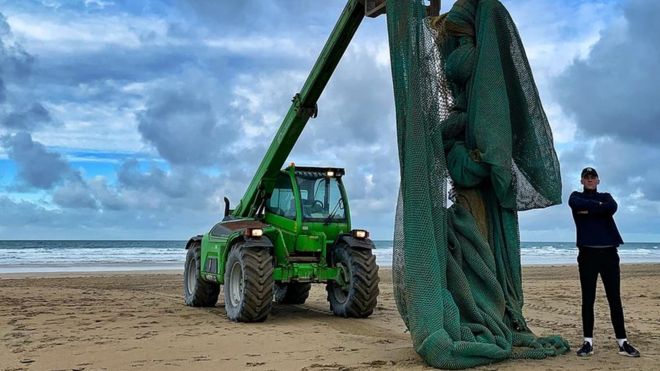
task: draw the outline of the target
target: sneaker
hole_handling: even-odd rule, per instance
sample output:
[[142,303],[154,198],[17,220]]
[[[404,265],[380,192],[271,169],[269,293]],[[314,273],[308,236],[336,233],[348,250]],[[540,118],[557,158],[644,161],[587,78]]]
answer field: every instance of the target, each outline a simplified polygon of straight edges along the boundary
[[[592,345],[589,342],[585,341],[582,346],[577,352],[577,356],[582,357],[590,356],[594,353]],[[625,343],[624,346],[626,345]]]
[[624,341],[622,346],[619,347],[619,354],[624,356],[633,357],[640,357],[640,352],[630,344],[626,341]]

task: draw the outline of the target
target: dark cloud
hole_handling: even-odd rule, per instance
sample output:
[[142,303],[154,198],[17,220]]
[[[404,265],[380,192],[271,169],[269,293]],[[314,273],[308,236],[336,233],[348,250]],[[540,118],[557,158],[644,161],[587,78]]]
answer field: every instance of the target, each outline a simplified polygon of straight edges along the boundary
[[32,140],[31,134],[24,132],[20,132],[14,135],[8,135],[1,138],[1,143],[6,150],[10,159],[16,162],[19,170],[18,176],[30,186],[42,189],[47,189],[51,188],[58,182],[70,175],[74,175],[67,162],[60,154],[48,151],[44,145]]
[[128,160],[121,165],[117,173],[118,185],[110,187],[106,182],[97,180],[90,182],[90,187],[93,191],[94,197],[101,202],[102,207],[116,210],[142,208],[140,209],[178,210],[189,209],[201,212],[216,211],[221,202],[221,195],[225,195],[228,188],[227,184],[234,180],[229,174],[214,176],[206,174],[197,167],[183,166],[176,166],[165,170],[155,163],[145,164],[141,163],[136,160]]
[[655,201],[660,201],[660,174],[657,170],[657,165],[660,160],[660,148],[656,147],[641,147],[637,144],[605,139],[597,142],[593,151],[594,160],[593,165],[598,170],[601,181],[601,188],[613,189],[616,193],[623,195],[629,195],[639,190],[645,196],[640,202]]
[[9,25],[5,16],[0,11],[0,73],[7,76],[1,76],[5,78],[10,77],[13,79],[21,79],[29,75],[34,59],[32,55],[25,51],[23,47],[19,44],[8,40],[13,36],[10,25]]
[[154,186],[160,186],[166,175],[164,171],[159,168],[152,166],[149,173],[142,172],[139,168],[140,164],[137,160],[131,159],[123,163],[117,173],[118,182],[126,187],[136,189],[148,189]]
[[660,60],[659,36],[660,32],[660,1],[630,0],[624,4],[625,24],[616,24],[603,32],[600,39],[594,46],[586,60],[577,60],[555,81],[554,92],[566,113],[575,116],[580,131],[590,136],[610,136],[629,141],[648,143],[655,146],[660,139],[660,131],[656,128],[660,120],[660,88],[660,75],[656,73]]
[[24,79],[30,75],[34,61],[34,57],[23,49],[20,45],[16,44],[4,51],[3,51],[7,58],[4,62],[6,69],[6,71],[13,79],[18,80]]
[[[383,137],[391,133],[389,129],[394,123],[389,119],[393,113],[394,102],[392,82],[389,66],[378,67],[374,62],[375,57],[374,53],[366,53],[355,50],[344,57],[327,89],[327,96],[320,101],[320,109],[326,108],[328,124],[321,126],[329,128],[319,137],[327,139],[328,145],[332,143],[361,144],[384,142],[388,140]],[[328,108],[322,105],[327,102]],[[384,27],[381,31],[385,34]]]
[[117,174],[117,177],[121,185],[126,188],[140,191],[147,190],[157,190],[167,197],[176,199],[187,196],[192,189],[197,187],[192,186],[196,179],[203,175],[181,168],[168,174],[163,170],[153,165],[150,168],[148,172],[142,172],[139,168],[139,163],[134,160],[129,160],[122,165]]
[[[21,94],[26,79],[30,76],[35,59],[19,44],[10,39],[14,38],[11,29],[4,15],[0,12],[0,103],[7,103],[4,117],[0,116],[0,126],[13,131],[32,131],[40,127],[53,123],[50,113],[42,104],[28,97],[32,94]],[[13,88],[7,86],[13,83]]]
[[227,125],[221,125],[205,91],[195,91],[191,85],[187,91],[178,90],[156,91],[148,99],[146,109],[138,114],[138,130],[146,141],[153,144],[163,158],[174,164],[190,164],[209,165],[218,159],[219,154],[234,140],[236,132],[234,127]]
[[52,123],[52,118],[48,110],[44,106],[39,103],[35,103],[30,107],[23,111],[9,113],[2,122],[2,125],[8,129],[16,130],[29,131],[46,124]]
[[100,179],[93,179],[88,182],[88,187],[93,194],[95,199],[98,202],[99,208],[105,211],[115,211],[120,212],[130,207],[130,205],[123,196],[121,192],[116,189],[111,188],[108,184],[106,179]]
[[0,103],[4,103],[5,102],[7,98],[7,94],[6,87],[4,83],[0,77]]
[[8,23],[4,14],[0,13],[0,37],[4,37],[10,35],[11,35],[11,29]]
[[179,47],[166,45],[160,46],[143,45],[138,49],[131,47],[125,47],[114,45],[98,46],[93,50],[82,50],[75,53],[75,59],[66,51],[52,53],[48,59],[41,58],[32,75],[44,84],[54,84],[61,88],[66,87],[77,90],[79,84],[103,83],[107,81],[138,82],[151,80],[171,74],[176,74],[183,64],[195,62],[196,56],[195,50],[189,47]]
[[62,185],[57,187],[53,192],[53,201],[58,205],[64,208],[83,209],[97,209],[97,204],[88,187],[83,181],[67,181]]

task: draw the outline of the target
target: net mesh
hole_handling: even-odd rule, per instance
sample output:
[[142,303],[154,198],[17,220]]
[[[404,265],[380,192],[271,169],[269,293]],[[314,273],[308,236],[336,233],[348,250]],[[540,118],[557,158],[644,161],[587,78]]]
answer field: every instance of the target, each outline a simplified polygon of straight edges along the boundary
[[393,271],[395,295],[399,311],[411,334],[415,350],[432,366],[452,369],[470,367],[510,358],[542,358],[567,352],[570,346],[560,336],[538,337],[529,330],[522,313],[523,299],[517,212],[561,203],[560,173],[551,133],[520,38],[510,16],[502,4],[495,0],[458,0],[447,14],[428,18],[422,0],[407,1],[387,0],[388,29],[396,106],[398,143],[401,178],[395,225]]

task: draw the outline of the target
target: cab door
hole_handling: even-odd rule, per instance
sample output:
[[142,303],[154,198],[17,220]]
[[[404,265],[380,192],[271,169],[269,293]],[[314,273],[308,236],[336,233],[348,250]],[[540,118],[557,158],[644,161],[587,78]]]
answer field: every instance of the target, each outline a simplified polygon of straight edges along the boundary
[[286,173],[280,173],[275,184],[273,191],[270,197],[266,202],[265,223],[275,226],[281,231],[287,250],[291,253],[295,250],[296,238],[299,227],[299,213],[300,207],[296,198],[297,188],[292,185],[291,177]]

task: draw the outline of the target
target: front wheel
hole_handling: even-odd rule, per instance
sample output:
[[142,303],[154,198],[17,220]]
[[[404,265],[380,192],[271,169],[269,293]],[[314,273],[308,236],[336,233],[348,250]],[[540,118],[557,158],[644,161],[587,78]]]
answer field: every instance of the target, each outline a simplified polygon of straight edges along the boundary
[[185,267],[184,268],[184,287],[183,291],[185,304],[189,306],[202,307],[214,307],[217,301],[220,289],[220,285],[213,282],[204,281],[201,276],[201,247],[199,243],[194,243],[187,251]]
[[225,308],[227,315],[230,320],[241,322],[257,322],[265,320],[270,312],[273,298],[273,264],[270,252],[262,247],[252,247],[242,243],[238,243],[232,249],[229,254],[226,265],[224,281]]
[[365,318],[372,314],[377,302],[377,297],[379,293],[378,282],[379,284],[378,269],[375,258],[370,249],[358,249],[345,245],[341,245],[334,249],[333,258],[333,265],[341,270],[339,276],[336,280],[329,281],[326,287],[331,309],[335,315],[345,317]]

